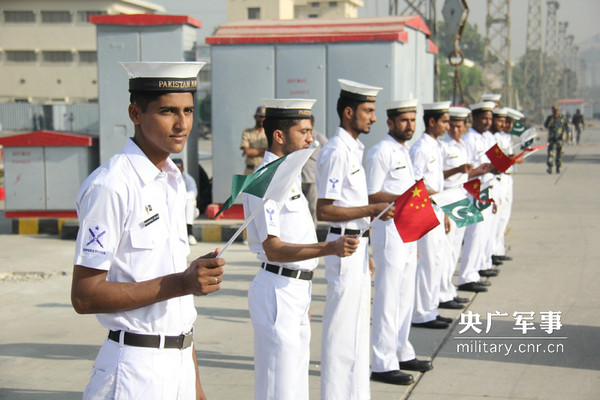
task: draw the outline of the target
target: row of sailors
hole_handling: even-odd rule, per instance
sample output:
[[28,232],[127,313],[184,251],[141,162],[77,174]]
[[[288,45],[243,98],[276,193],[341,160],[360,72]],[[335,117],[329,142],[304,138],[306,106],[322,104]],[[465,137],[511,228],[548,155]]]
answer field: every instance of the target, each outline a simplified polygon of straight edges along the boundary
[[[289,198],[280,204],[244,193],[244,215],[252,215],[261,208],[247,228],[247,240],[251,251],[256,254],[261,266],[249,289],[249,309],[254,329],[255,399],[308,399],[308,362],[310,354],[309,312],[313,270],[317,267],[319,257],[324,256],[327,287],[321,347],[321,399],[370,399],[369,370],[371,379],[393,384],[411,384],[414,376],[402,370],[423,371],[432,369],[431,361],[418,359],[408,336],[411,326],[439,329],[448,328],[451,320],[439,316],[438,307],[461,309],[468,300],[458,296],[452,278],[460,257],[458,289],[477,292],[488,290],[480,277],[498,274],[492,267],[492,255],[505,257],[503,237],[510,210],[513,183],[509,172],[501,174],[493,168],[484,152],[497,143],[510,154],[510,128],[503,123],[520,118],[517,110],[497,109],[496,102],[484,101],[468,108],[450,107],[450,102],[423,104],[426,132],[409,148],[408,143],[415,133],[417,100],[395,101],[386,105],[388,133],[384,139],[367,152],[363,168],[364,145],[358,139],[360,135],[369,133],[374,122],[376,97],[381,88],[341,79],[337,107],[340,124],[336,132],[319,152],[317,159],[317,218],[330,226],[326,242],[318,243],[299,177],[292,188]],[[442,223],[417,242],[403,243],[393,221],[394,208],[383,210],[418,180],[423,179],[429,195],[458,186],[472,178],[480,178],[483,188],[490,186],[496,205],[483,210],[484,221],[459,229],[435,206],[436,215]],[[266,101],[265,131],[269,144],[263,165],[310,145],[312,125],[307,119],[314,100],[272,99]],[[383,212],[382,217],[374,220],[371,231],[371,255],[375,265],[375,294],[373,300],[372,335],[370,340],[371,277],[369,267],[368,234],[356,237],[369,227],[370,219]],[[473,122],[467,130],[469,114]]]

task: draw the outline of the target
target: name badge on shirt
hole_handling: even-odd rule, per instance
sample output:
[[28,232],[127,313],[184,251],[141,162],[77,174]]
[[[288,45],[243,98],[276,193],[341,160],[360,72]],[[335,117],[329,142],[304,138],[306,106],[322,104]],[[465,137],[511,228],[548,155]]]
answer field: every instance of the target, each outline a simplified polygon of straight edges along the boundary
[[298,195],[295,195],[291,197],[290,196],[290,200],[295,200],[299,198],[300,198],[300,194],[296,194]]
[[402,166],[398,166],[394,168],[396,170],[403,169],[407,167],[403,165]]
[[159,219],[159,217],[158,213],[157,213],[144,221],[144,227],[146,227],[152,223]]

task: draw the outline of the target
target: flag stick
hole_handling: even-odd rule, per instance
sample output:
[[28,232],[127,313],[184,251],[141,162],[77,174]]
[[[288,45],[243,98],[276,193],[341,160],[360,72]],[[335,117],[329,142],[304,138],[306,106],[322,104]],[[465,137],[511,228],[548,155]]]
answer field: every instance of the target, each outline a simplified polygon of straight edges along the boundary
[[391,202],[388,206],[375,217],[371,222],[368,227],[360,231],[360,232],[357,237],[358,238],[362,237],[363,234],[368,230],[372,228],[374,222],[381,217],[384,213],[390,209],[390,207],[396,202]]
[[536,152],[540,150],[541,149],[536,149],[530,152],[529,151],[527,155],[526,153],[523,157],[525,159],[530,156]]
[[242,225],[234,234],[217,255],[215,258],[219,258],[240,234],[251,221],[255,218],[258,213],[263,210],[265,203],[270,199],[264,198],[260,206],[256,208],[256,210],[252,213],[250,217],[246,219]]

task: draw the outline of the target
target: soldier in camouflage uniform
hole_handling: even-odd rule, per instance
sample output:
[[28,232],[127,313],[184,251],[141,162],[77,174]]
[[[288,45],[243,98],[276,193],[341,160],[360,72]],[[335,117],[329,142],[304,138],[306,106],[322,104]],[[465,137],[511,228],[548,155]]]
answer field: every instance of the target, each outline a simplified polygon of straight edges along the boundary
[[548,144],[547,167],[547,173],[551,175],[553,165],[556,164],[556,172],[560,174],[560,170],[562,162],[562,154],[564,138],[568,128],[567,121],[564,115],[560,115],[557,106],[552,106],[552,115],[549,115],[544,123],[544,127],[548,129]]

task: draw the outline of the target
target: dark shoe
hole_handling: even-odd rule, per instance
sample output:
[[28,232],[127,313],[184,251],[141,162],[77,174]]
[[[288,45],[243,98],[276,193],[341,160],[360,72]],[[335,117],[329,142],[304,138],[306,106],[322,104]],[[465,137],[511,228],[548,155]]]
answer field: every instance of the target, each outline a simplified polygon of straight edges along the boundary
[[552,168],[550,167],[547,168],[547,173],[550,174],[552,174]]
[[474,292],[487,292],[488,290],[487,288],[481,285],[477,282],[468,282],[470,283],[463,284],[458,286],[458,290]]
[[451,318],[443,317],[437,314],[436,319],[438,321],[444,322],[449,324],[452,323],[452,319]]
[[371,376],[371,380],[387,383],[399,385],[410,385],[413,381],[413,377],[411,374],[402,372],[398,370],[393,371],[379,372],[372,372]]
[[448,301],[439,303],[438,307],[440,308],[447,309],[461,309],[465,306],[459,303],[454,300],[450,300],[452,301]]
[[560,167],[557,166],[556,171],[557,174],[561,173],[560,172]]
[[436,319],[427,322],[421,323],[412,323],[413,328],[414,327],[419,327],[433,329],[445,329],[449,327],[449,324],[445,322],[440,321]]
[[512,257],[504,255],[500,255],[502,256],[496,256],[499,260],[504,261],[512,261],[513,259]]
[[495,256],[492,256],[492,264],[496,266],[502,265],[504,263],[500,260],[495,258]]
[[479,285],[486,287],[489,286],[491,286],[491,282],[488,280],[481,280],[477,282]]
[[419,360],[415,358],[411,360],[399,363],[400,370],[407,370],[421,372],[425,372],[433,369],[432,361],[426,360]]
[[462,298],[464,297],[455,296],[453,300],[458,303],[465,304],[463,303],[468,303],[470,300],[467,298]]
[[500,270],[491,268],[491,269],[480,270],[478,274],[482,277],[494,277],[498,275]]

